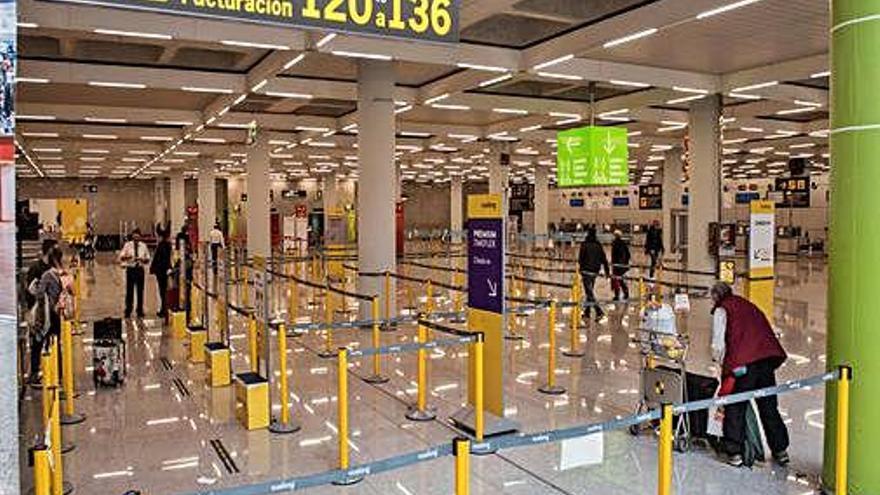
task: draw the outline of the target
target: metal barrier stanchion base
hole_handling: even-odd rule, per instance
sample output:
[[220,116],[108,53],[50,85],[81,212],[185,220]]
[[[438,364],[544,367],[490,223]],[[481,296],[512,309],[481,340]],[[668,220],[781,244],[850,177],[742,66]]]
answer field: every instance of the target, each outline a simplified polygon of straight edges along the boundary
[[[62,485],[62,495],[68,495],[74,492],[74,485],[70,482],[64,481]],[[29,488],[27,492],[26,491],[27,495],[34,495],[34,488]]]
[[76,445],[72,443],[66,442],[68,443],[62,443],[61,448],[61,453],[63,454],[67,454],[75,450],[76,449]]
[[370,384],[383,384],[389,382],[390,378],[386,376],[380,375],[372,375],[364,378],[363,377],[363,381]]
[[332,484],[336,486],[349,486],[357,484],[364,480],[365,476],[358,476],[356,477],[347,477],[346,479],[342,480],[333,481]]
[[541,393],[549,395],[561,395],[565,393],[566,389],[560,386],[556,385],[552,386],[548,385],[544,385],[536,389]]
[[512,333],[508,333],[504,335],[504,339],[506,340],[515,341],[520,341],[525,339],[525,337],[521,335]]
[[427,409],[423,411],[413,407],[406,413],[405,417],[411,421],[420,422],[424,422],[431,421],[436,419],[436,413],[432,411]]
[[82,423],[86,420],[86,416],[78,413],[74,413],[73,415],[62,415],[60,419],[60,425],[74,425]]
[[580,350],[565,350],[561,352],[561,354],[567,357],[575,358],[579,358],[585,356],[585,352]]
[[298,432],[301,428],[301,426],[291,421],[286,424],[277,419],[273,419],[268,428],[268,430],[272,433],[284,435],[285,434],[292,434]]

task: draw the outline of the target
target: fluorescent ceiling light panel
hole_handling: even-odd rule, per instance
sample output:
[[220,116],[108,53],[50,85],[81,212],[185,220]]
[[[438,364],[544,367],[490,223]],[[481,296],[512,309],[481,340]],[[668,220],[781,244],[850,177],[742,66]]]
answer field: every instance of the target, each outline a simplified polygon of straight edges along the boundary
[[819,78],[830,77],[831,73],[830,71],[824,71],[816,73],[815,73],[810,76],[812,78]]
[[637,32],[630,35],[619,38],[605,43],[602,47],[607,49],[650,36],[658,32],[658,28],[651,28],[641,31]]
[[220,43],[227,46],[231,46],[249,48],[253,48],[271,50],[290,50],[290,46],[285,45],[257,42],[234,40],[221,40]]
[[83,119],[87,122],[98,123],[125,123],[128,121],[123,118],[113,118],[91,117],[86,117]]
[[23,77],[16,78],[16,83],[29,83],[42,84],[46,84],[50,82],[50,80],[46,78]]
[[282,98],[301,99],[311,99],[315,97],[311,94],[300,93],[288,92],[270,91],[266,91],[262,94],[269,96]]
[[319,48],[323,47],[337,37],[337,33],[329,33],[322,38],[316,43],[316,47]]
[[349,51],[335,50],[330,52],[334,55],[351,58],[356,58],[389,61],[393,58],[389,55],[373,53],[363,52]]
[[574,58],[574,54],[569,54],[535,65],[532,69],[536,71],[571,60]]
[[541,77],[557,79],[576,81],[581,81],[585,79],[580,76],[575,75],[558,73],[552,72],[545,72],[537,72],[537,75]]
[[51,115],[17,115],[16,118],[18,120],[30,120],[51,121],[56,120],[56,117]]
[[697,94],[691,96],[683,97],[675,99],[669,100],[665,103],[671,105],[675,105],[689,102],[705,98],[707,96],[703,94]]
[[106,134],[83,134],[82,137],[86,139],[103,140],[114,140],[118,139],[118,135]]
[[433,104],[432,107],[434,108],[448,110],[467,111],[471,109],[471,107],[465,105],[445,104]]
[[711,10],[705,11],[697,15],[696,17],[701,20],[734,10],[740,8],[741,8],[758,2],[762,0],[741,0]]
[[504,67],[485,65],[460,62],[456,65],[461,68],[479,70],[491,72],[509,72],[509,69]]
[[623,80],[610,80],[609,82],[614,85],[621,86],[641,88],[646,88],[651,86],[650,84],[639,82]]
[[514,76],[511,74],[506,74],[501,76],[484,81],[479,83],[479,87],[485,87],[490,86],[510,79]]
[[156,33],[120,30],[98,28],[93,30],[94,33],[99,34],[115,36],[143,38],[161,40],[171,40],[173,36],[162,33]]
[[496,113],[506,114],[523,115],[527,115],[529,112],[523,109],[509,108],[493,108],[492,111]]
[[147,85],[140,83],[117,82],[109,81],[89,81],[88,86],[99,87],[121,88],[124,89],[145,89]]
[[300,53],[300,54],[293,58],[289,61],[283,66],[283,70],[288,70],[299,63],[305,58],[306,54],[304,53]]
[[730,90],[730,93],[740,93],[747,92],[759,89],[767,88],[777,86],[779,83],[779,81],[769,81],[767,82],[761,83],[745,86],[735,88]]
[[184,86],[180,88],[184,91],[200,93],[230,94],[232,94],[234,90],[223,88],[204,87],[190,86]]

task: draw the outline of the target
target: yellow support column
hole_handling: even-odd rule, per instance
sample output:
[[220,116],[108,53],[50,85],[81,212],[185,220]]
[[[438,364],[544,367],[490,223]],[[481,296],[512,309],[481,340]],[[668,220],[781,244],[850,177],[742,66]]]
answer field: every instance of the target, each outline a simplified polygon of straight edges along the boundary
[[[373,296],[371,303],[372,331],[372,345],[374,349],[380,348],[381,342],[379,316],[379,303],[378,296]],[[381,354],[377,352],[373,356],[373,370],[372,375],[364,378],[363,380],[368,383],[375,384],[385,383],[389,381],[388,377],[382,375],[381,370]]]
[[62,367],[63,387],[65,394],[64,413],[61,418],[62,425],[72,425],[82,423],[86,419],[84,415],[75,413],[75,384],[73,339],[72,336],[73,331],[72,324],[68,319],[62,322],[61,336],[62,342]]
[[[427,350],[422,346],[417,352],[417,402],[415,406],[410,408],[406,414],[406,418],[417,422],[430,421],[436,418],[436,413],[428,409],[427,404]],[[424,346],[427,342],[427,329],[424,325],[418,324],[418,344]]]
[[550,395],[560,395],[566,392],[565,388],[557,385],[555,377],[556,359],[556,320],[557,304],[555,300],[551,300],[548,311],[548,355],[547,378],[546,384],[538,388],[539,392]]
[[671,404],[663,404],[662,409],[658,446],[659,450],[658,455],[658,495],[672,495],[672,471],[673,415],[673,408]]
[[277,328],[279,363],[279,389],[281,411],[280,412],[280,418],[273,420],[269,427],[270,432],[280,434],[289,434],[300,430],[300,426],[291,421],[290,404],[290,395],[288,377],[287,339],[285,325],[281,324]]
[[852,368],[848,366],[840,366],[839,371],[840,375],[837,387],[837,406],[835,480],[835,495],[847,495],[848,491],[849,434],[849,419],[850,385],[852,378]]
[[455,495],[469,495],[470,461],[470,443],[468,439],[464,438],[456,438],[453,443],[453,452],[455,456]]

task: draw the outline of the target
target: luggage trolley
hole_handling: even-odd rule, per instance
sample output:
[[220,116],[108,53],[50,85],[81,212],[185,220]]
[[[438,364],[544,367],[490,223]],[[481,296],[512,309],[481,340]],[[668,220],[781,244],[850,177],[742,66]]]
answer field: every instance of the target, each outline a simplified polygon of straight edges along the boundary
[[[663,322],[662,318],[668,316],[662,306],[658,308],[649,308],[643,313],[642,324],[632,342],[639,344],[643,362],[640,374],[640,399],[636,409],[636,415],[659,408],[665,403],[676,404],[687,402],[687,373],[685,364],[689,343],[687,337],[676,333],[673,312],[671,328],[668,321]],[[673,436],[673,447],[680,452],[686,452],[690,446],[690,426],[687,414],[681,414],[674,419]],[[653,429],[658,425],[654,424],[647,426],[638,424],[630,427],[630,434],[639,435],[645,428]]]

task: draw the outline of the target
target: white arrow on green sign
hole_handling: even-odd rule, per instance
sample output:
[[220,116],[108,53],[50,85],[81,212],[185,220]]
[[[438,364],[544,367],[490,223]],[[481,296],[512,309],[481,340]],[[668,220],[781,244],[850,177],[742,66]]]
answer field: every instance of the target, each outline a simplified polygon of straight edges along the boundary
[[629,184],[628,152],[628,132],[626,128],[590,126],[558,132],[557,138],[557,183],[558,187],[600,186],[604,185],[617,186]]

